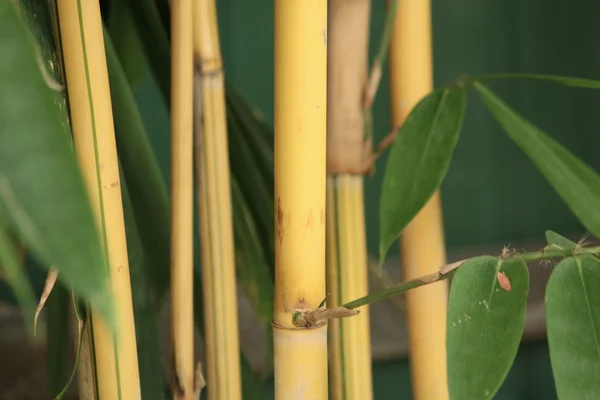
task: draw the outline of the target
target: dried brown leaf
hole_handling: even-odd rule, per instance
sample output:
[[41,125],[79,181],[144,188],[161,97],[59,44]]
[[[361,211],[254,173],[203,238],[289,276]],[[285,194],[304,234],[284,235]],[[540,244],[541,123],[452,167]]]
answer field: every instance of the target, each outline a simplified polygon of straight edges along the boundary
[[56,282],[58,275],[58,270],[51,267],[49,270],[44,286],[42,294],[37,308],[34,317],[34,337],[36,333],[37,322],[39,315],[43,308]]

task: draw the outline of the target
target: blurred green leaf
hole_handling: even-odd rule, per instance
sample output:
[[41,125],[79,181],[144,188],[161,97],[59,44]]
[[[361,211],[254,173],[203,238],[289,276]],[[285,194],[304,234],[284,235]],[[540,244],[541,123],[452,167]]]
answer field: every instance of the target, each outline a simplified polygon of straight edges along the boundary
[[473,82],[474,86],[481,96],[485,104],[509,136],[531,160],[546,179],[584,226],[595,236],[600,237],[600,176],[564,147],[529,122],[513,110],[481,83]]
[[597,399],[600,392],[600,317],[600,261],[591,255],[576,258],[568,258],[560,262],[551,275],[546,290],[546,322],[550,357],[558,398],[566,400],[588,400]]
[[69,365],[70,341],[72,329],[70,322],[69,310],[71,306],[71,299],[66,289],[61,285],[56,285],[47,300],[45,308],[47,323],[46,336],[48,383],[49,381],[49,398],[53,398],[62,391],[68,378],[67,366]]
[[150,68],[163,96],[167,108],[170,108],[170,48],[168,31],[162,24],[158,9],[154,0],[126,0],[130,9],[140,35],[140,39],[146,54]]
[[[447,338],[448,387],[451,400],[484,400],[493,399],[506,377],[515,358],[524,328],[526,306],[529,286],[529,276],[527,266],[521,261],[510,261],[499,262],[497,258],[489,256],[482,256],[468,260],[458,268],[452,281],[448,305]],[[498,273],[503,273],[510,283],[509,292],[500,286]]]
[[272,371],[272,362],[273,358],[272,351],[273,347],[272,326],[274,303],[274,284],[271,263],[267,262],[262,251],[262,246],[258,243],[259,237],[252,217],[245,203],[236,179],[232,176],[232,209],[236,228],[234,232],[236,248],[235,257],[238,280],[251,303],[265,329],[267,354],[265,355],[266,365],[263,376],[269,375]]
[[[238,105],[232,108],[228,115],[228,132],[230,159],[230,165],[232,180],[236,180],[239,190],[231,196],[241,196],[245,198],[244,204],[250,214],[243,217],[253,219],[252,223],[257,231],[258,239],[255,243],[257,247],[255,251],[262,251],[264,245],[265,252],[264,257],[269,260],[268,266],[271,271],[269,279],[273,282],[274,276],[274,253],[275,249],[274,226],[274,199],[273,172],[268,173],[269,163],[272,170],[273,158],[265,157],[257,154],[259,146],[263,145],[264,134],[251,126],[242,124],[234,115],[248,113],[248,110]],[[243,220],[238,222],[234,215],[234,230],[240,230],[239,223],[244,224]]]
[[105,318],[109,324],[114,326],[114,306],[108,282],[107,268],[93,215],[73,151],[65,133],[65,124],[58,106],[60,96],[49,87],[40,70],[37,57],[39,50],[31,33],[18,15],[12,1],[2,0],[0,4],[0,45],[3,57],[11,62],[0,63],[0,162],[0,216],[25,239],[28,246],[46,267],[52,265],[58,269],[65,283],[69,284]]
[[147,262],[147,258],[142,247],[135,219],[127,183],[125,179],[121,179],[122,194],[128,252],[134,313],[141,392],[141,398],[145,400],[164,400],[165,376],[165,372],[163,364],[155,312],[150,294],[150,287],[147,283],[147,278],[143,264]]
[[422,208],[440,186],[446,174],[459,136],[466,107],[466,91],[463,86],[436,90],[422,99],[413,109],[400,129],[392,145],[384,174],[381,193],[379,218],[380,222],[380,244],[379,255],[381,264],[385,260],[385,256],[390,246],[406,226]]
[[552,231],[548,230],[545,233],[547,244],[560,249],[572,250],[576,248],[577,244],[562,236]]
[[111,37],[120,38],[115,43],[114,48],[122,64],[125,74],[132,89],[140,85],[144,78],[146,71],[146,64],[145,55],[140,41],[140,37],[137,31],[137,27],[133,21],[129,5],[127,1],[116,1],[110,3],[110,15],[107,24]]
[[33,318],[37,303],[32,287],[27,277],[14,242],[10,237],[0,221],[0,270],[6,280],[10,286],[15,297],[19,303],[20,309],[23,314],[25,325],[27,326],[29,334],[33,335],[34,330],[33,325]]

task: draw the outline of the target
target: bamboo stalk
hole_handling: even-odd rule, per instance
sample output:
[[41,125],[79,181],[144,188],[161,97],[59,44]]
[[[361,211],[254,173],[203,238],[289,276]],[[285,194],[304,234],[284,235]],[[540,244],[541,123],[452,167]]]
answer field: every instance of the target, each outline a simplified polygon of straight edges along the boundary
[[[368,291],[367,257],[362,176],[342,175],[328,178],[327,193],[328,290],[334,307],[366,295]],[[373,398],[372,387],[371,354],[368,307],[364,307],[359,315],[349,318],[334,319],[330,321],[329,347],[330,355],[331,398],[335,400],[347,399],[366,400]]]
[[[327,287],[333,307],[366,295],[368,291],[368,272],[363,191],[363,173],[368,170],[373,139],[367,133],[365,117],[363,111],[367,74],[370,13],[371,0],[330,0],[329,11],[327,121],[327,167],[329,174],[327,184]],[[335,400],[349,399],[368,400],[372,398],[371,352],[368,308],[363,308],[361,313],[354,318],[331,319],[329,333],[331,398]]]
[[171,264],[171,321],[173,353],[173,398],[189,400],[194,399],[194,364],[193,325],[194,321],[193,304],[193,138],[193,67],[192,0],[174,0],[171,4],[171,36],[172,40],[171,53],[171,171]]
[[[390,81],[391,103],[393,114],[393,126],[400,126],[413,106],[425,95],[431,91],[433,86],[431,30],[431,9],[430,0],[401,0],[399,6],[393,29],[390,47]],[[440,282],[406,292],[407,317],[409,337],[409,350],[414,398],[418,400],[439,400],[448,399],[446,356],[446,330],[447,282]],[[405,229],[401,236],[403,279],[407,280],[433,272],[446,263],[446,259],[440,196],[438,191]]]
[[292,316],[294,311],[308,311],[316,309],[325,297],[325,223],[326,191],[327,23],[327,2],[323,0],[275,0],[274,58],[275,62],[275,140],[274,144],[275,186],[275,226],[276,236],[275,261],[274,352],[275,398],[279,400],[290,399],[326,399],[328,394],[327,363],[327,323],[322,323],[309,329],[295,327]]
[[239,357],[240,352],[238,326],[234,239],[227,125],[224,80],[219,42],[215,0],[196,0],[194,4],[194,50],[197,61],[196,89],[197,97],[196,132],[197,136],[198,200],[202,257],[203,289],[205,317],[205,345],[208,398],[216,400],[241,400],[241,377]]
[[109,267],[113,292],[117,306],[117,330],[113,336],[105,322],[92,313],[90,321],[93,338],[92,346],[94,351],[97,388],[100,399],[139,399],[140,395],[137,350],[122,202],[110,94],[99,3],[94,1],[62,0],[57,2],[62,50],[64,57],[75,149],[97,219]]

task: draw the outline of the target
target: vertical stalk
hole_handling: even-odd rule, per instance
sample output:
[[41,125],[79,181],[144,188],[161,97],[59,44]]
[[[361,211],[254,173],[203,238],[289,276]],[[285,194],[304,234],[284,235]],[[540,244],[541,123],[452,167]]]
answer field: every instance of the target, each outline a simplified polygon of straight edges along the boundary
[[58,11],[62,49],[64,57],[75,149],[97,219],[110,272],[111,283],[117,307],[117,330],[113,336],[105,322],[92,313],[90,320],[98,394],[101,399],[140,399],[140,387],[136,341],[125,229],[110,94],[99,3],[95,1],[63,0],[58,2]]
[[[367,76],[370,12],[371,0],[331,0],[329,4],[328,83],[327,104],[327,167],[329,174],[327,181],[327,287],[331,302],[330,306],[337,306],[368,294],[368,273],[362,175],[368,168],[372,139],[367,135],[363,109]],[[335,400],[355,399],[368,400],[372,398],[372,385],[369,316],[368,308],[363,308],[362,313],[351,318],[331,320],[329,333],[331,398]]]
[[275,183],[275,299],[273,329],[274,338],[275,398],[279,400],[290,399],[326,399],[328,394],[327,363],[327,323],[321,323],[309,329],[296,327],[293,323],[292,312],[315,310],[325,297],[325,238],[326,172],[327,42],[327,0],[275,0],[274,60],[275,64],[275,130],[274,147]]
[[241,378],[239,356],[240,350],[239,346],[233,222],[224,80],[218,33],[216,5],[214,0],[195,0],[194,5],[194,48],[197,61],[196,98],[197,153],[198,203],[199,209],[205,319],[205,351],[207,363],[208,398],[216,400],[241,400]]
[[193,67],[192,0],[173,0],[171,4],[171,36],[172,40],[171,53],[171,171],[171,264],[171,321],[173,348],[173,368],[174,374],[173,399],[193,400],[194,396],[193,326],[194,322],[193,305],[193,190],[194,186],[193,175]]
[[[399,6],[393,29],[390,47],[390,81],[391,103],[393,114],[393,126],[400,126],[413,106],[425,95],[431,91],[433,86],[431,28],[431,9],[430,0],[401,0]],[[414,398],[418,400],[447,400],[446,332],[447,283],[444,281],[409,291],[406,295],[409,347]],[[444,238],[440,196],[438,191],[405,229],[401,237],[403,279],[407,280],[433,272],[446,263]]]
[[[363,176],[339,175],[328,177],[327,196],[328,292],[332,301],[332,306],[336,306],[366,295],[368,291],[368,278],[364,207]],[[337,400],[347,399],[366,400],[373,398],[372,387],[371,354],[368,307],[364,307],[359,315],[350,318],[334,319],[330,321],[329,343],[331,364],[330,369],[332,399]]]

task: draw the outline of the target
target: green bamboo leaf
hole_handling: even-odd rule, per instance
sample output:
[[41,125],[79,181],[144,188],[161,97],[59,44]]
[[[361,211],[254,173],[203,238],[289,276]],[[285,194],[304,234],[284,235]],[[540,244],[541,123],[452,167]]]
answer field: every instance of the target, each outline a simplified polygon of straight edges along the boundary
[[382,184],[379,219],[380,223],[380,264],[384,261],[386,253],[393,241],[397,239],[402,231],[431,197],[441,184],[447,172],[459,135],[466,106],[466,90],[463,86],[436,90],[421,100],[410,113],[400,130],[391,148]]
[[69,324],[70,320],[70,316],[69,309],[71,305],[71,300],[67,289],[61,285],[56,285],[53,289],[51,294],[48,298],[45,306],[47,322],[46,336],[47,360],[47,368],[49,388],[49,398],[53,398],[62,391],[68,379],[68,374],[67,367],[70,361],[68,357],[70,346],[70,339],[73,326]]
[[492,399],[505,379],[515,358],[524,328],[525,314],[529,285],[528,269],[522,261],[508,261],[500,262],[497,258],[489,256],[480,256],[467,261],[459,267],[453,278],[448,304],[447,341],[448,386],[451,400],[483,400]]
[[254,310],[257,314],[265,328],[268,353],[265,357],[267,363],[263,376],[272,371],[272,356],[273,342],[271,322],[273,318],[274,296],[273,266],[265,258],[255,224],[236,179],[232,177],[231,183],[232,191],[232,208],[235,227],[234,238],[236,245],[235,257],[237,277]]
[[600,176],[588,166],[564,147],[529,122],[513,110],[491,91],[479,82],[474,82],[474,86],[481,96],[488,108],[509,136],[531,160],[546,179],[588,231],[596,236],[600,237],[600,183]]
[[31,32],[18,15],[12,1],[2,0],[0,4],[0,47],[3,59],[11,61],[0,63],[0,165],[0,214],[7,223],[24,238],[28,246],[44,266],[53,265],[59,270],[63,280],[92,305],[110,324],[114,325],[114,306],[109,287],[107,269],[94,218],[73,151],[68,140],[62,115],[57,105],[60,101],[60,95],[54,91],[39,66],[39,49]]
[[548,230],[545,233],[545,234],[548,245],[558,248],[558,249],[573,250],[576,248],[577,244],[562,236],[552,231]]
[[[241,194],[245,199],[254,224],[260,239],[257,244],[261,250],[264,246],[271,260],[274,256],[274,211],[274,176],[261,169],[261,162],[265,165],[264,158],[253,153],[251,146],[257,142],[252,135],[259,136],[259,132],[252,133],[248,126],[244,126],[232,115],[228,115],[228,133],[230,157],[230,165],[232,180],[236,180]],[[270,270],[274,272],[274,264]],[[273,272],[270,279],[273,280]],[[234,224],[236,223],[234,216]]]
[[141,398],[151,400],[164,400],[165,376],[153,302],[152,301],[150,287],[147,282],[144,265],[148,261],[142,246],[132,206],[130,194],[126,180],[121,178],[122,194],[129,262],[136,334],[140,378]]
[[257,163],[261,169],[264,175],[273,179],[274,173],[274,133],[272,127],[267,123],[259,109],[253,106],[239,94],[232,85],[226,82],[226,96],[228,120],[231,118],[237,120],[243,129],[243,133],[248,137],[248,141]]
[[127,2],[140,35],[140,40],[144,49],[148,62],[150,68],[161,92],[165,105],[170,108],[170,48],[168,32],[162,24],[158,9],[154,0],[128,0]]
[[33,335],[34,330],[33,325],[33,318],[37,303],[31,284],[25,273],[25,270],[19,258],[15,244],[10,238],[0,220],[0,269],[11,288],[14,295],[20,307],[29,334]]
[[115,50],[118,56],[121,61],[130,86],[134,89],[140,85],[146,73],[146,65],[145,56],[140,41],[140,37],[137,30],[137,26],[133,22],[130,7],[127,1],[110,2],[110,13],[107,26],[111,36],[120,39],[115,42]]
[[566,258],[556,267],[549,280],[546,291],[546,321],[551,363],[558,397],[563,400],[588,400],[597,399],[600,392],[600,323],[600,261],[591,255],[576,258]]
[[594,89],[600,89],[600,81],[580,78],[551,75],[526,73],[508,73],[506,74],[493,74],[477,76],[470,79],[472,81],[497,80],[501,80],[512,79],[516,80],[520,79],[531,80],[536,80],[550,82],[572,87]]

